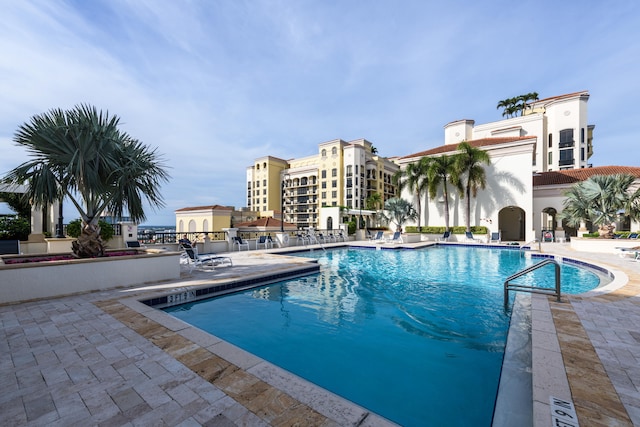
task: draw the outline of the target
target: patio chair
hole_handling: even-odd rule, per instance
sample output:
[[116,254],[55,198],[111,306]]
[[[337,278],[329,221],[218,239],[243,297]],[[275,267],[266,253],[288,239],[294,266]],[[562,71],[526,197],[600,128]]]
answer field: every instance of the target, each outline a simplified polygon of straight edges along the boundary
[[233,243],[234,247],[236,244],[238,247],[238,251],[239,251],[243,248],[241,247],[246,247],[247,250],[250,250],[249,245],[249,243],[245,241],[239,236],[234,236],[233,239]]
[[205,270],[208,268],[213,268],[217,265],[227,263],[231,266],[233,265],[230,257],[220,256],[213,254],[198,255],[197,248],[185,243],[183,246],[183,254],[181,257],[181,263],[186,264],[189,268],[189,272],[191,272],[195,269],[201,269]]
[[384,232],[382,231],[378,231],[375,235],[371,236],[370,239],[372,241],[380,241],[384,240]]
[[347,238],[344,234],[342,230],[341,230],[334,236],[336,237],[336,241],[338,241],[338,239],[343,240],[341,241],[346,242]]
[[297,234],[296,235],[296,245],[299,245],[301,241],[303,245],[307,245],[309,242],[309,240],[307,236],[303,234],[299,233]]
[[267,236],[261,235],[256,242],[256,249],[258,249],[262,246],[265,249],[272,248],[273,246],[272,240],[271,240],[270,236]]
[[497,232],[492,232],[490,238],[490,243],[496,242],[497,243],[501,243],[501,232],[499,231]]
[[337,239],[335,235],[331,232],[329,232],[326,237],[326,238],[328,242],[337,242]]
[[451,232],[449,231],[445,231],[442,236],[437,239],[437,241],[442,242],[448,242],[450,238]]
[[638,239],[639,237],[639,233],[630,233],[627,238],[630,239]]
[[401,232],[397,231],[396,231],[390,239],[386,240],[386,243],[403,243],[402,237],[401,236]]
[[468,242],[480,242],[481,240],[477,238],[474,237],[472,232],[465,232],[465,240]]

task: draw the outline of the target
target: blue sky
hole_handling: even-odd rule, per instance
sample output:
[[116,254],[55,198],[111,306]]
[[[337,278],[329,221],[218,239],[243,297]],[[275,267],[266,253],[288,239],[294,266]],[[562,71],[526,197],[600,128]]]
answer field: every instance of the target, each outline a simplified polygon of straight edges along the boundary
[[[18,125],[52,108],[69,108],[86,102],[120,117],[123,130],[164,154],[172,178],[161,190],[167,206],[159,211],[149,210],[147,224],[174,225],[174,210],[184,207],[213,204],[244,206],[246,167],[263,154],[289,159],[316,153],[318,143],[334,139],[368,138],[383,156],[407,155],[443,144],[444,124],[459,119],[474,119],[478,124],[502,119],[497,101],[534,91],[542,98],[584,90],[590,91],[589,124],[595,124],[593,165],[640,165],[638,126],[640,122],[640,2],[633,0],[607,1],[367,1],[292,0],[288,1],[190,1],[168,0],[52,1],[0,0],[0,171],[2,175],[27,159],[27,153],[11,141]],[[64,221],[78,217],[69,203]]]

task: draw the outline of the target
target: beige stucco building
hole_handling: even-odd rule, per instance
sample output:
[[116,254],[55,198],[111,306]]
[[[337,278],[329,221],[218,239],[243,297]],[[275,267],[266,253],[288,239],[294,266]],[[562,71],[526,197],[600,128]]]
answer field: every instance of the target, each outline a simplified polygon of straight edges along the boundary
[[229,228],[231,225],[231,219],[234,208],[232,207],[216,205],[210,205],[206,206],[186,207],[175,211],[176,219],[176,233],[187,232],[207,232],[220,231],[224,228]]
[[331,224],[320,224],[319,209],[323,206],[344,206],[351,209],[363,209],[368,197],[376,193],[380,195],[381,203],[396,195],[396,187],[392,181],[392,177],[399,168],[392,160],[378,155],[371,142],[361,139],[348,142],[337,139],[318,144],[318,154],[300,158],[285,160],[269,156],[261,157],[255,160],[253,165],[247,168],[247,205],[250,209],[261,212],[261,216],[276,215],[284,207],[284,221],[295,224],[299,227],[330,228]]

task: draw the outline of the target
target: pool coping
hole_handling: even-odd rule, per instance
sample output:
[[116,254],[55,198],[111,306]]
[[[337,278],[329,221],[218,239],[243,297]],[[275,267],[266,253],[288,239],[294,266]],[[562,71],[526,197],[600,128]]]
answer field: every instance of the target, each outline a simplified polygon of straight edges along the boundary
[[[551,408],[549,400],[552,397],[571,401],[571,393],[550,306],[549,297],[537,294],[530,294],[531,324],[532,417],[534,426],[547,425]],[[152,310],[199,300],[266,285],[283,279],[315,273],[321,268],[316,263],[315,268],[304,268],[291,274],[282,272],[275,275],[258,276],[213,286],[193,286],[172,294],[178,294],[195,291],[194,296],[187,300],[180,300],[170,303],[151,304],[152,300],[157,298],[134,299]],[[593,269],[612,277],[612,282],[579,295],[584,298],[602,295],[613,292],[627,284],[628,278],[624,272],[592,261],[586,261],[562,255],[525,251],[524,255],[532,258],[551,259]],[[331,245],[330,249],[350,247],[359,249],[392,250],[418,249],[436,245],[515,250],[522,249],[511,245],[498,245],[439,242],[424,242],[408,245],[400,244],[388,245],[372,244],[368,242],[355,242],[350,244]],[[236,352],[217,354],[241,367],[246,360],[259,360],[270,365],[270,369],[280,370],[282,375],[289,377],[288,381],[276,381],[270,384],[277,388],[294,383],[295,379],[318,388],[331,396],[352,404],[365,411],[367,410],[354,403],[318,386],[312,384],[300,377],[261,359],[228,343]],[[286,255],[312,251],[318,247],[306,247],[280,251],[274,255]],[[512,419],[494,416],[494,426],[509,425]],[[306,389],[301,395],[295,387],[284,391],[292,394],[294,398],[305,399]],[[500,399],[505,399],[500,394],[500,383],[496,400],[496,408]],[[501,371],[502,382],[502,371],[508,363],[506,352]],[[394,423],[370,411],[374,417],[378,417],[385,422]],[[196,291],[204,288],[210,291],[200,294]],[[513,405],[503,403],[502,408]],[[240,355],[236,361],[234,354]],[[519,414],[513,414],[519,420]],[[168,292],[161,292],[166,297]],[[148,312],[144,309],[141,314]],[[310,259],[312,263],[318,261]]]
[[[630,325],[629,321],[635,321],[640,313],[640,263],[623,261],[614,255],[597,255],[571,252],[565,244],[551,243],[543,246],[544,252],[551,252],[557,255],[570,253],[567,258],[595,260],[587,263],[592,264],[600,264],[613,271],[618,267],[628,282],[609,285],[582,295],[565,297],[561,303],[557,303],[550,297],[532,294],[532,339],[534,339],[537,363],[532,366],[535,380],[534,385],[538,388],[537,400],[533,401],[535,411],[534,426],[549,426],[551,421],[550,406],[547,397],[551,395],[558,396],[563,393],[570,397],[578,397],[583,400],[575,402],[578,415],[588,424],[593,420],[601,420],[598,415],[583,411],[597,408],[606,413],[607,407],[592,405],[599,397],[585,400],[581,393],[587,388],[597,395],[599,387],[584,381],[593,378],[590,370],[581,379],[576,373],[582,374],[583,365],[576,365],[575,361],[578,357],[571,353],[574,341],[579,339],[588,341],[590,357],[589,363],[597,363],[609,390],[615,387],[616,409],[619,422],[614,425],[633,425],[629,420],[629,414],[640,426],[640,387],[637,378],[636,364],[612,365],[607,352],[619,350],[640,354],[640,339],[610,341],[609,337],[619,333],[620,331],[640,336],[639,321]],[[43,320],[50,316],[50,312],[42,312],[54,304],[60,307],[56,322],[64,326],[74,317],[81,316],[81,321],[73,325],[80,334],[84,333],[83,322],[91,322],[95,324],[106,324],[106,328],[116,329],[124,334],[125,340],[146,340],[149,345],[140,348],[146,354],[151,355],[149,360],[154,363],[153,354],[157,354],[159,348],[164,355],[159,359],[167,358],[173,360],[169,366],[173,368],[189,366],[184,362],[192,353],[199,354],[206,352],[210,353],[207,347],[194,343],[189,337],[193,338],[204,345],[223,347],[229,344],[214,342],[216,337],[184,324],[172,323],[166,325],[177,329],[177,333],[153,320],[154,312],[166,316],[176,322],[181,322],[168,315],[138,302],[154,295],[173,293],[191,289],[195,286],[204,286],[213,279],[216,281],[223,277],[249,277],[267,265],[274,271],[296,267],[291,265],[297,263],[284,257],[271,257],[278,254],[277,249],[270,251],[255,251],[229,254],[234,258],[234,268],[215,268],[213,275],[206,273],[183,276],[179,280],[145,284],[135,287],[115,289],[72,296],[63,296],[53,301],[29,302],[15,304],[4,307],[13,328],[23,328],[22,337],[30,326],[32,316],[40,316]],[[260,425],[282,425],[282,417],[271,421],[275,413],[265,414],[265,411],[274,409],[261,398],[265,396],[281,396],[285,393],[265,392],[254,396],[256,399],[248,405],[238,401],[233,405],[233,413],[220,413],[215,407],[210,407],[210,414],[219,414],[221,420],[225,418],[238,426],[249,418]],[[21,397],[17,384],[7,384],[7,397],[19,402],[11,407],[17,412],[28,411],[26,397]],[[363,415],[362,409],[355,405],[355,412],[349,413],[354,421],[364,426],[376,425],[376,421],[388,423],[387,419],[381,421],[373,414]],[[328,426],[352,424],[342,418],[327,418],[323,416],[323,421],[316,424]],[[258,258],[267,253],[268,262],[238,262],[237,268],[235,261],[237,256]],[[25,353],[41,351],[36,342],[30,344],[23,340],[27,350],[17,353],[19,358]],[[120,412],[116,416],[134,422],[141,414]],[[61,408],[53,408],[53,417],[57,409],[59,421],[77,419],[66,413],[60,412]],[[260,383],[264,382],[239,367],[235,375],[245,379],[250,376]],[[89,404],[75,401],[67,404],[63,402],[62,410],[75,409],[78,403],[83,407]],[[299,402],[300,405],[291,407],[291,419],[300,420],[298,408],[305,405]],[[27,372],[49,367],[35,360],[34,365],[27,368]],[[416,245],[388,245],[387,248],[405,249],[405,246],[421,247],[427,246],[426,242]],[[22,366],[15,365],[15,373],[13,368],[7,369],[8,376],[14,375],[25,370]],[[46,393],[58,393],[60,389],[47,384],[41,392]],[[175,395],[168,405],[176,406],[183,403],[183,399]],[[98,347],[96,343],[92,349],[86,337],[80,335],[87,349],[95,352]],[[138,318],[143,327],[132,327],[129,316]],[[223,399],[228,403],[236,398],[231,390]],[[600,317],[593,317],[594,308],[604,307]],[[13,319],[27,312],[23,325]],[[628,375],[633,384],[621,383],[621,377]],[[95,414],[91,414],[85,421],[92,423],[101,418],[96,418]],[[179,339],[178,343],[164,347],[173,337]],[[86,302],[93,306],[93,311],[81,308]],[[601,323],[604,317],[612,325],[608,328]],[[95,363],[90,352],[86,359],[88,363]],[[331,415],[331,409],[323,409],[321,404],[319,408]],[[256,404],[264,402],[266,406],[256,408]],[[303,413],[314,415],[317,411],[311,410]],[[97,385],[102,388],[102,381],[98,378]],[[180,384],[181,379],[177,378],[173,384]],[[76,342],[72,340],[70,348],[74,348]],[[241,419],[238,411],[245,411]],[[196,414],[185,409],[186,414]],[[123,385],[131,388],[131,382]],[[117,322],[118,327],[108,322]],[[149,352],[148,346],[156,349]],[[301,387],[303,396],[307,392]],[[621,397],[624,401],[625,407],[620,402]],[[479,246],[472,243],[465,246]],[[187,346],[177,345],[188,342]],[[147,331],[145,327],[151,328],[151,332]],[[89,324],[87,330],[93,330]],[[598,327],[608,329],[600,331]],[[574,338],[581,334],[583,338]],[[42,419],[52,415],[48,413]],[[132,304],[136,310],[129,308]],[[282,253],[288,249],[283,247]],[[324,393],[332,394],[323,389]],[[302,387],[307,384],[303,381]],[[222,392],[227,393],[223,387]],[[344,423],[336,420],[342,419]],[[308,421],[303,425],[309,425]]]

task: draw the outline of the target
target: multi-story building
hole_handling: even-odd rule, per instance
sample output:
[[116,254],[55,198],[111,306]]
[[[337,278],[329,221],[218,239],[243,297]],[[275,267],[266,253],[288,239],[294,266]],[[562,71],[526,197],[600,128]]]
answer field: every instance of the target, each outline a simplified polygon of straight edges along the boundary
[[584,91],[542,99],[530,103],[520,116],[476,126],[474,120],[458,120],[445,125],[445,145],[456,144],[462,141],[482,140],[491,138],[536,137],[537,141],[532,161],[532,172],[541,172],[589,167],[588,160],[593,153],[592,144],[594,125],[587,124],[587,104],[589,97],[588,92]]
[[253,210],[260,211],[261,215],[279,217],[278,213],[284,205],[284,221],[295,224],[299,227],[323,227],[318,222],[319,208],[325,206],[343,206],[350,209],[361,209],[365,207],[366,200],[374,194],[379,194],[381,203],[396,195],[396,187],[392,181],[392,177],[399,168],[393,161],[378,155],[371,142],[364,139],[347,142],[337,139],[318,144],[318,154],[301,158],[286,160],[268,156],[256,159],[253,165],[247,168],[247,206]]
[[[556,224],[555,215],[563,206],[534,206],[534,176],[572,169],[586,168],[592,166],[587,162],[592,154],[593,125],[587,123],[587,103],[590,95],[584,91],[539,100],[528,104],[522,115],[484,124],[478,125],[472,120],[458,120],[445,125],[444,145],[401,157],[397,161],[403,168],[425,156],[431,157],[456,154],[458,143],[465,141],[475,147],[483,149],[490,155],[491,163],[485,167],[486,175],[486,187],[472,202],[470,225],[485,225],[494,231],[500,231],[507,240],[532,240],[551,224]],[[421,224],[443,226],[445,221],[444,200],[442,194],[422,205]],[[464,203],[460,194],[449,192],[450,226],[464,225]],[[407,190],[403,195],[406,200],[415,200],[415,196]]]

